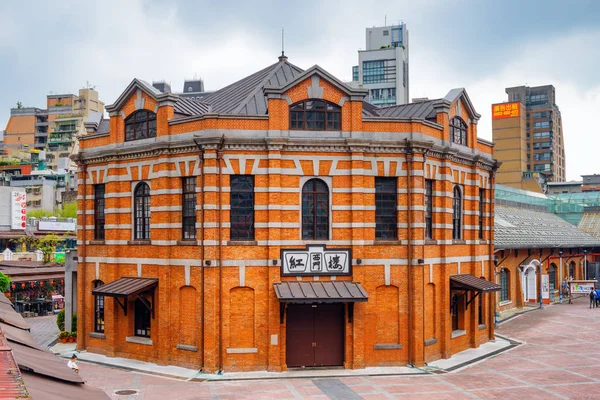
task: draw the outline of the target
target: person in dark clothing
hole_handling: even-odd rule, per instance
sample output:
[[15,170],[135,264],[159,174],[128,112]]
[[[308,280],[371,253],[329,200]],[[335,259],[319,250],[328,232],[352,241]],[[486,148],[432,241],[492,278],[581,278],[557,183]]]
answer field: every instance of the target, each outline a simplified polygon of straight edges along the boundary
[[596,306],[596,291],[592,289],[590,292],[589,296],[590,298],[590,308],[595,308]]
[[600,306],[600,289],[597,289],[595,290],[596,294],[595,300],[596,308],[599,308]]

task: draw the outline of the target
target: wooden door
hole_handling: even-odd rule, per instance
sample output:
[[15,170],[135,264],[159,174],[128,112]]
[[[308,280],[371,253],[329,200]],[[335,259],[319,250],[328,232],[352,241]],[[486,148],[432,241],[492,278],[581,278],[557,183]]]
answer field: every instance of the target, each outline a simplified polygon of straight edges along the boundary
[[287,306],[286,331],[286,348],[287,366],[291,367],[314,366],[314,350],[313,346],[314,338],[314,324],[313,309],[311,305],[305,305],[291,304]]
[[314,309],[315,343],[315,357],[314,366],[339,366],[343,365],[344,357],[344,305],[340,303],[328,304],[320,305]]

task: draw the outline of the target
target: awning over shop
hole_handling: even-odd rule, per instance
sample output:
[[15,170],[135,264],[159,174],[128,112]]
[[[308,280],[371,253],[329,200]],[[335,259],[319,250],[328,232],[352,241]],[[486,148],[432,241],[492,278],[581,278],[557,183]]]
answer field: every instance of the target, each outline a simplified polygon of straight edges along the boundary
[[346,302],[366,302],[368,299],[368,295],[360,283],[345,281],[332,281],[322,282],[318,281],[310,282],[297,282],[283,282],[274,284],[274,288],[277,296],[280,302],[303,303],[309,303],[318,302],[323,303]]
[[501,291],[501,286],[495,283],[489,281],[484,278],[478,278],[470,274],[459,274],[450,276],[450,283],[451,289],[458,290],[464,290],[481,292],[483,293]]
[[[152,291],[152,302],[150,305],[148,302],[141,294],[149,291],[158,285],[158,278],[146,278],[122,277],[120,279],[96,288],[92,290],[92,294],[95,295],[113,297],[124,310],[124,314],[127,315],[127,304],[130,296],[137,296],[142,302],[151,312],[154,319],[154,291]],[[118,299],[123,299],[123,302],[122,302]]]

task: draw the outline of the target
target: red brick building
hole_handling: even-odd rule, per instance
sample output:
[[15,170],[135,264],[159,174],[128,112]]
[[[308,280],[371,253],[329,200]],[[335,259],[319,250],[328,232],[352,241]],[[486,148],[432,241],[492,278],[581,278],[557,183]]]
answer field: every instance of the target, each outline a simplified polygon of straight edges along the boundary
[[362,101],[368,91],[349,87],[316,65],[304,71],[281,57],[277,63],[196,101],[160,91],[136,79],[108,109],[111,119],[87,124],[88,135],[80,140],[79,165],[79,348],[100,353],[214,371],[281,370],[305,366],[343,366],[347,368],[426,363],[493,340],[494,298],[486,293],[500,288],[491,282],[494,271],[492,237],[494,163],[491,143],[477,138],[477,114],[464,89],[453,89],[445,98],[379,109]]

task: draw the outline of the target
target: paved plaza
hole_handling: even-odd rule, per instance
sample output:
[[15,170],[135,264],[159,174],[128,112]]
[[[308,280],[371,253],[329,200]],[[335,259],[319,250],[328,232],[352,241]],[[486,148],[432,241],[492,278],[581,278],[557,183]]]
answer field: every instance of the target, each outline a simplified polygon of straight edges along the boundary
[[[81,372],[89,385],[102,388],[114,399],[148,400],[153,399],[361,399],[369,400],[382,399],[500,399],[504,400],[557,399],[600,399],[600,341],[597,336],[600,329],[600,309],[589,309],[586,297],[576,300],[574,305],[555,305],[514,317],[500,326],[497,331],[499,335],[517,340],[523,344],[501,354],[450,373],[423,374],[416,376],[367,376],[335,377],[315,379],[284,379],[208,382],[197,382],[163,377],[118,369],[82,362]],[[135,390],[136,394],[116,395],[116,390]]]

